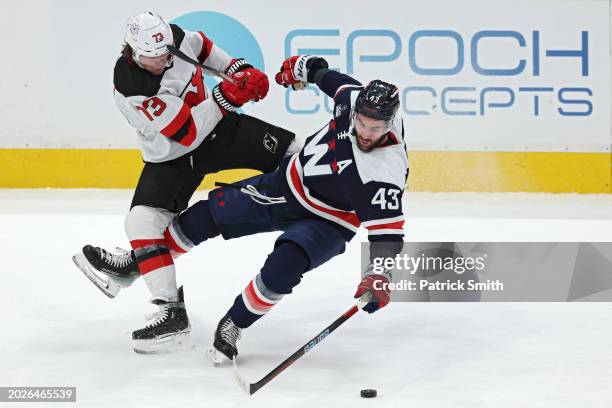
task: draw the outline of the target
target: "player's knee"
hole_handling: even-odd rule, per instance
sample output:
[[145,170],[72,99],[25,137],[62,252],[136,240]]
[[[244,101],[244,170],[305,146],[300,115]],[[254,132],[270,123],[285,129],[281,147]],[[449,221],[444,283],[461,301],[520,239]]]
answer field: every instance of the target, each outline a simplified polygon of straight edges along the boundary
[[144,206],[135,206],[130,210],[125,219],[125,230],[126,234],[130,240],[141,239],[151,239],[163,237],[163,233],[175,214],[162,209]]
[[195,245],[197,245],[206,240],[218,236],[219,232],[211,213],[209,202],[208,200],[203,200],[194,204],[179,216],[178,223],[182,233]]
[[292,288],[299,284],[303,275],[309,269],[309,260],[304,250],[294,242],[288,241],[282,241],[268,257],[264,265],[261,270],[261,277],[264,284],[273,291],[280,294],[287,294],[292,292]]

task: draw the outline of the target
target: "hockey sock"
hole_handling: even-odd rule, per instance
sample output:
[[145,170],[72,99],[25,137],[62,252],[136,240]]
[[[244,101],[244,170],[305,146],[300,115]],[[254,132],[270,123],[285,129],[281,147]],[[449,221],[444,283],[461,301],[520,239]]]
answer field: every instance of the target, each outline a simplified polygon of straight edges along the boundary
[[164,232],[164,237],[165,243],[170,250],[173,258],[176,258],[192,249],[194,246],[193,242],[188,238],[180,226],[179,217],[175,217],[169,225]]
[[169,248],[166,246],[165,239],[141,239],[137,240],[132,240],[131,244],[134,251],[139,270],[145,281],[152,295],[152,300],[160,299],[167,301],[177,301],[178,297],[176,286],[176,274],[173,259]]
[[300,281],[303,274],[308,268],[309,262],[305,254],[300,247],[290,242],[284,242],[275,249],[268,257],[260,273],[252,280],[235,300],[229,312],[231,318],[238,327],[247,328],[269,311],[280,301],[284,294],[289,294]]

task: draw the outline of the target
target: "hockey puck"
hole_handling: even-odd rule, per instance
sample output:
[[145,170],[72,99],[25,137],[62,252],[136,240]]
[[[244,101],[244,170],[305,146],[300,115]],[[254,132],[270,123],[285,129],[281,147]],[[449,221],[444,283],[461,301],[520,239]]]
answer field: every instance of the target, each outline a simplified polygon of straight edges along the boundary
[[377,391],[373,389],[365,389],[360,391],[360,394],[362,398],[375,398],[377,395]]

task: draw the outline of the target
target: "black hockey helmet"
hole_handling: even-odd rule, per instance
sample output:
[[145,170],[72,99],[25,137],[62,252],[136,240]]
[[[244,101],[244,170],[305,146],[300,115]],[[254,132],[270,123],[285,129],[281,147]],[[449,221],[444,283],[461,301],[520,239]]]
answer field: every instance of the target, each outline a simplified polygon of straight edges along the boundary
[[389,122],[393,120],[399,108],[399,92],[396,86],[377,79],[370,82],[359,94],[355,103],[355,112],[373,119],[382,120]]

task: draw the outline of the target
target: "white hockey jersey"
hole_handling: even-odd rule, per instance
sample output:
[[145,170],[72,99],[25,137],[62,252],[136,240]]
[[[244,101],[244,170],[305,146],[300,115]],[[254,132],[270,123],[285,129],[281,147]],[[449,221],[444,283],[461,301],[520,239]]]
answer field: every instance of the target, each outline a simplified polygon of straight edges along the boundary
[[[201,68],[175,57],[171,66],[158,76],[138,67],[134,62],[121,56],[117,61],[114,71],[114,95],[117,106],[133,128],[136,129],[144,161],[149,162],[163,162],[177,158],[197,148],[223,117],[221,110],[211,97],[211,93],[204,83],[204,76]],[[225,71],[232,62],[232,58],[217,46],[201,32],[184,31],[178,26],[171,24],[176,47],[189,56],[219,71]]]

